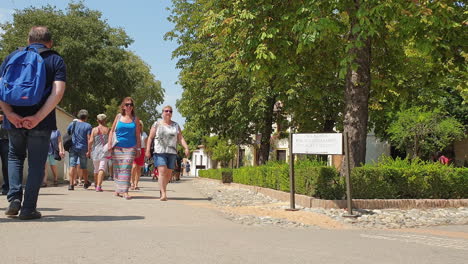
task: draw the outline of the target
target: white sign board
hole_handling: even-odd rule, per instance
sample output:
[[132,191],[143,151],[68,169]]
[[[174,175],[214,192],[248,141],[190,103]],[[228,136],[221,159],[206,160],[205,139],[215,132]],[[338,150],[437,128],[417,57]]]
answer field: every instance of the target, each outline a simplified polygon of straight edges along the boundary
[[343,144],[342,142],[343,138],[341,133],[315,133],[311,134],[292,134],[292,154],[317,154],[324,155],[343,154]]

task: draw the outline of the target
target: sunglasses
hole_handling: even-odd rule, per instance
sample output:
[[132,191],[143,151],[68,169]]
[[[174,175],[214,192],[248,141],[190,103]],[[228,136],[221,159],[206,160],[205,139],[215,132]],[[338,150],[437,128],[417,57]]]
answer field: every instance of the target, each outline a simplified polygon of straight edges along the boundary
[[169,113],[173,113],[173,111],[171,110],[164,110],[164,112]]
[[132,103],[126,103],[125,106],[127,107],[131,106],[132,107],[135,105]]

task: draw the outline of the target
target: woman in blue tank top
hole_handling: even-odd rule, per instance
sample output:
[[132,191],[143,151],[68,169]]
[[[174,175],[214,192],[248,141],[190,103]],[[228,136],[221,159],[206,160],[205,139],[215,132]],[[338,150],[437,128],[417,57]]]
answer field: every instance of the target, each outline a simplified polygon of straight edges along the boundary
[[108,146],[112,146],[112,157],[114,178],[116,187],[115,194],[117,196],[123,197],[128,200],[132,198],[128,193],[130,185],[131,171],[134,158],[140,156],[141,152],[140,132],[140,128],[136,125],[139,121],[135,114],[134,107],[134,100],[130,97],[125,97],[120,106],[121,112],[116,117],[109,135],[109,141]]

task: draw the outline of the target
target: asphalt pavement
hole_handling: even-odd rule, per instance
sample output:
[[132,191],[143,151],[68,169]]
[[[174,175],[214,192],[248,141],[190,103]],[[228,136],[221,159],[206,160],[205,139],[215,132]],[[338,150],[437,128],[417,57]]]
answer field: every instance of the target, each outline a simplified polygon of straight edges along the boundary
[[[159,185],[148,178],[142,177],[141,190],[131,192],[133,199],[127,200],[113,196],[113,182],[106,181],[102,193],[95,192],[93,188],[86,190],[77,186],[74,191],[68,191],[66,186],[41,188],[37,210],[42,211],[43,219],[26,221],[0,214],[0,263],[35,263],[39,264],[68,263],[189,263],[193,264],[224,263],[361,263],[466,263],[468,256],[468,226],[454,226],[433,228],[436,232],[423,232],[419,230],[378,230],[346,229],[334,230],[319,228],[283,228],[272,226],[251,226],[235,223],[229,220],[210,202],[208,197],[203,197],[192,185],[192,178],[185,178],[179,183],[170,184],[168,190],[169,202],[159,201]],[[5,196],[0,196],[0,210],[4,211],[7,205]]]

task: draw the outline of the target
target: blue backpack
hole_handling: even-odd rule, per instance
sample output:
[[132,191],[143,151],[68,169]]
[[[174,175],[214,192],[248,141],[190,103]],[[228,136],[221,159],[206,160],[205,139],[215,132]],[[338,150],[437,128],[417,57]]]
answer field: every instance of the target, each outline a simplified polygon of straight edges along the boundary
[[42,53],[52,50],[45,48],[41,48],[37,49],[33,47],[29,46],[24,48],[19,48],[20,51],[16,53],[10,58],[1,74],[0,85],[0,100],[14,106],[32,106],[38,104],[42,99],[45,92],[46,78],[46,70],[44,60],[41,56]]

